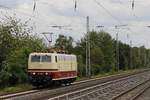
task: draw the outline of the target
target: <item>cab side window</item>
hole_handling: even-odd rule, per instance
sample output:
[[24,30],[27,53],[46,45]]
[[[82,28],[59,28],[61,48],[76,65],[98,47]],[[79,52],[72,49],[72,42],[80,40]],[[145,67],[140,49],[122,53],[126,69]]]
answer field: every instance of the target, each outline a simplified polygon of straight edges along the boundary
[[55,58],[56,64],[58,60],[56,55]]

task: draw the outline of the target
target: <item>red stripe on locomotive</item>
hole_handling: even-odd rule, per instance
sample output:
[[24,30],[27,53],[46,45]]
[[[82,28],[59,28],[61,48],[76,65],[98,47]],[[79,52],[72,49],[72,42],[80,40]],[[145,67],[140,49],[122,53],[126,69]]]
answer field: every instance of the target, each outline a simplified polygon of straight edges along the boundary
[[[50,75],[52,78],[52,80],[60,80],[58,79],[62,80],[61,79],[73,78],[77,77],[77,71],[58,71],[57,69],[55,70],[50,70],[52,71],[45,69],[46,70],[42,69],[44,70],[38,69],[40,70],[37,69],[35,70],[29,70],[27,71],[31,74],[35,73],[33,74],[37,75]],[[49,74],[47,74],[47,73],[48,73]]]

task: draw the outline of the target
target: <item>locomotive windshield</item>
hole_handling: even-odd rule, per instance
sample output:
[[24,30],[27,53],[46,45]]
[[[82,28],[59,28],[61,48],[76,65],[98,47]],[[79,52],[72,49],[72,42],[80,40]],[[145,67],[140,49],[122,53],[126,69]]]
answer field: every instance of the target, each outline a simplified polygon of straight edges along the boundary
[[45,55],[40,56],[42,55],[34,55],[32,56],[31,57],[31,62],[51,62],[51,56]]
[[40,62],[40,56],[34,55],[35,56],[31,56],[31,62]]
[[44,56],[41,56],[41,62],[51,62],[51,56],[46,56],[48,55]]

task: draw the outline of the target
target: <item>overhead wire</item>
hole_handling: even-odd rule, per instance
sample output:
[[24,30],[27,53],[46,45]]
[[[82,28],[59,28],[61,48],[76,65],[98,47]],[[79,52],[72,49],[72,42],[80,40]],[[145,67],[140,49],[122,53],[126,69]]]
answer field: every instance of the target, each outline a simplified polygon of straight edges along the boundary
[[[120,24],[123,25],[122,22],[123,21],[121,21],[111,14],[111,12],[104,7],[101,3],[96,0],[92,0],[100,7],[103,8],[108,15],[109,15]],[[128,29],[127,29],[132,35],[134,33],[128,25]]]
[[[122,24],[122,23],[118,18],[111,14],[111,12],[104,7],[101,3],[96,0],[92,0],[96,2],[95,3],[105,10],[106,13],[107,11],[107,15],[108,14],[120,24]],[[29,16],[33,18],[35,18],[35,16],[30,15],[26,13],[20,12],[18,13],[23,13],[25,15]],[[36,1],[34,0],[33,12],[34,10],[35,12],[36,6]],[[74,6],[77,11],[77,0],[75,0],[75,5]],[[13,10],[11,8],[7,7],[2,6],[4,7],[2,8]],[[1,8],[1,4],[0,6]],[[119,1],[120,1],[121,0],[119,0]],[[18,11],[17,10],[17,12],[18,12]],[[40,18],[40,20],[41,20],[41,19]]]
[[109,15],[120,24],[122,24],[122,22],[117,18],[113,15],[112,15],[110,11],[105,8],[101,3],[96,0],[93,0],[98,6],[105,10],[105,12]]
[[[131,10],[129,10],[133,17],[135,17],[138,21],[141,21],[139,16],[138,16],[134,13],[134,10],[135,10],[135,0],[133,0],[131,1]],[[121,2],[120,5],[122,5],[122,7],[126,8],[127,9],[128,9],[126,6],[123,5],[123,2],[119,0],[119,2]],[[136,1],[137,2],[137,0]],[[132,11],[131,11],[132,10]]]
[[[97,5],[105,10],[108,15],[110,15],[110,17],[111,17],[115,20],[121,25],[123,25],[123,22],[117,18],[113,15],[112,15],[110,11],[105,8],[101,3],[96,0],[93,0]],[[118,1],[122,2],[120,0]],[[129,28],[129,30],[130,30],[130,29]]]
[[[12,11],[12,13],[17,14],[17,13],[22,14],[28,17],[30,17],[28,18],[33,20],[34,19],[38,21],[38,22],[42,22],[43,24],[43,20],[44,20],[46,19],[42,19],[34,15],[35,12],[31,14],[20,11],[14,8],[11,8],[7,6],[1,5],[0,6],[1,9],[5,9],[9,11]],[[38,1],[40,0],[36,0]]]
[[[132,13],[134,18],[135,17],[138,21],[141,21],[139,17],[140,16],[138,16],[134,13],[135,5],[135,0],[130,0],[132,8],[130,11],[131,15]],[[128,8],[124,6],[121,0],[118,1],[122,3],[119,4],[123,6],[121,7]],[[128,25],[128,31],[131,31],[133,33],[134,33],[133,30],[131,30],[131,29]],[[137,0],[136,1],[137,3]],[[139,1],[140,0],[138,0],[138,1]],[[131,10],[132,10],[132,11],[131,12]],[[146,26],[145,25],[145,27],[146,27]]]
[[2,5],[0,5],[0,8],[10,10],[14,13],[18,13],[17,12],[27,16],[30,17],[34,18],[35,17],[27,13],[23,12],[20,11],[15,9],[16,8],[13,9],[9,7]]

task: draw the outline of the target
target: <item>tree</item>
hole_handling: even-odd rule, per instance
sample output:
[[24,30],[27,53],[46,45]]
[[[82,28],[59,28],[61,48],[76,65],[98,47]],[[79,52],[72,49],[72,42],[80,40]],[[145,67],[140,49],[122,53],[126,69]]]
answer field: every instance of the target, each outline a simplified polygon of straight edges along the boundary
[[131,55],[130,52],[131,54],[131,49],[129,45],[125,44],[124,44],[121,42],[119,42],[119,69],[123,70],[130,69],[131,65]]
[[68,37],[67,39],[67,37],[63,35],[59,35],[58,39],[57,39],[55,44],[55,48],[57,48],[61,50],[64,50],[70,53],[73,52],[73,38],[72,37]]
[[[23,82],[27,82],[27,69],[28,57],[31,52],[42,51],[46,50],[46,47],[42,40],[39,37],[32,35],[32,27],[29,27],[28,24],[29,21],[24,22],[24,23],[19,19],[12,17],[8,17],[6,16],[4,21],[0,23],[0,74],[0,86],[14,84],[18,82],[19,83]],[[5,84],[6,83],[8,84]]]
[[[91,53],[91,57],[92,73],[93,75],[97,74],[101,72],[106,72],[114,70],[115,64],[114,53],[113,40],[109,34],[108,33],[101,31],[103,32],[99,32],[92,31],[89,35],[90,39]],[[83,60],[82,65],[84,64],[85,67],[86,54],[85,53],[86,49],[86,45],[87,35],[85,35],[79,42],[75,48],[77,50],[74,50],[77,55],[82,55]],[[80,70],[80,67],[79,68]]]

